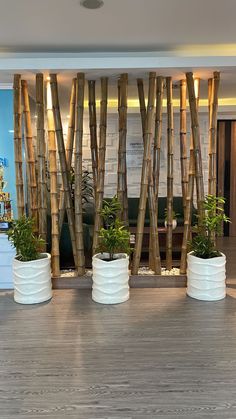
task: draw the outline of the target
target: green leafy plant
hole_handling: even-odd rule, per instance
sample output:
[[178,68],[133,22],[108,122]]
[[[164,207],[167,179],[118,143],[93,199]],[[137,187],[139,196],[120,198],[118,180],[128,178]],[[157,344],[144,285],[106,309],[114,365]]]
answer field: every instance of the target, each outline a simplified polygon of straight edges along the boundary
[[45,242],[41,237],[37,237],[34,233],[34,219],[25,216],[21,216],[18,220],[13,221],[11,229],[7,232],[8,236],[8,239],[15,248],[16,250],[18,260],[25,262],[38,259],[41,257],[40,254],[42,247]]
[[[94,199],[94,192],[92,174],[87,169],[83,167],[82,176],[82,204],[88,203],[90,200]],[[75,179],[74,168],[72,167],[70,171],[70,175],[69,179],[71,188],[72,195],[72,199],[74,202],[74,197]]]
[[204,216],[202,221],[201,219],[201,224],[195,227],[195,235],[190,243],[190,249],[193,253],[194,256],[205,259],[217,257],[221,255],[220,251],[216,248],[215,239],[215,235],[221,233],[222,227],[223,222],[230,222],[230,219],[225,215],[224,211],[224,207],[225,199],[222,197],[217,197],[213,195],[206,195],[204,203]]
[[102,253],[108,253],[110,261],[115,259],[115,253],[125,253],[129,254],[131,250],[130,247],[130,233],[124,225],[119,219],[118,215],[121,209],[121,204],[116,196],[110,201],[104,201],[102,209],[100,213],[103,219],[104,227],[100,228],[99,235],[100,242],[99,251]]
[[115,195],[110,201],[104,200],[103,203],[103,207],[101,211],[100,210],[100,214],[103,220],[105,226],[107,227],[112,224],[118,219],[118,215],[121,209],[121,205],[117,197]]
[[[172,218],[173,220],[177,220],[177,218],[179,215],[180,214],[176,213],[173,209],[172,212]],[[164,213],[164,218],[166,222],[167,220],[167,216],[168,218],[167,213],[167,208],[165,208]]]

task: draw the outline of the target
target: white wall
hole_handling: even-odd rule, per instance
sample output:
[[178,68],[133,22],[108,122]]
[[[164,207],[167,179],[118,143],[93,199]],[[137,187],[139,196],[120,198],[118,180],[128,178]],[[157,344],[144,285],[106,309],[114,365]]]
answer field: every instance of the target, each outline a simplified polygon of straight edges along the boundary
[[[141,150],[142,146],[142,140],[140,114],[128,114],[127,145],[128,186],[128,197],[139,197],[140,187],[142,156]],[[114,114],[108,114],[107,137],[106,162],[105,193],[106,196],[112,196],[116,193],[117,171],[118,137],[118,117]],[[179,112],[174,117],[174,196],[182,195],[181,188],[180,159],[179,158]],[[208,115],[203,112],[200,116],[201,140],[204,176],[205,192],[207,192],[208,162]],[[160,188],[159,196],[166,196],[166,187],[167,167],[166,163],[167,149],[167,125],[166,114],[163,114],[163,121],[161,159]],[[88,120],[86,116],[84,126],[84,138],[83,157],[85,165],[91,166],[89,141],[90,141]],[[190,139],[190,124],[188,124],[187,135],[188,143]]]

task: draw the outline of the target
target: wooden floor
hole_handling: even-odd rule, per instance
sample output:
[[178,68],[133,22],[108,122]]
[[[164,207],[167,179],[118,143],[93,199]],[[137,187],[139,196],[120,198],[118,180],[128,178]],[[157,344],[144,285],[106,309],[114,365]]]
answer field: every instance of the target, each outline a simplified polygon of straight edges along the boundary
[[104,306],[92,302],[90,290],[55,290],[52,302],[35,306],[22,306],[14,303],[11,292],[0,292],[0,419],[38,419],[42,418],[59,419],[94,419],[100,418],[107,419],[184,418],[197,419],[201,418],[236,419],[236,290],[230,286],[226,300],[214,303],[199,302],[185,296],[185,288],[173,289],[131,289],[131,298],[127,303],[111,306]]

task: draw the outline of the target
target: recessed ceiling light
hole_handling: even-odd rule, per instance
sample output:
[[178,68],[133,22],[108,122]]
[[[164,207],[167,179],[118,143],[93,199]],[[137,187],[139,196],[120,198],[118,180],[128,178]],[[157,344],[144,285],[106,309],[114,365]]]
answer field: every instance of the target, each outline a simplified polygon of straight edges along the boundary
[[88,9],[96,9],[100,8],[104,5],[104,1],[102,0],[81,0],[80,3],[81,6]]

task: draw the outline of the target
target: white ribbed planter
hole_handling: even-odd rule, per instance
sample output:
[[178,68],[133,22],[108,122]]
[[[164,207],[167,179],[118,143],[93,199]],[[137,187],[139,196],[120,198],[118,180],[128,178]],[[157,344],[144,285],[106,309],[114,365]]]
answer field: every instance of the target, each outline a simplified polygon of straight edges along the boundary
[[[178,220],[174,219],[172,221],[172,228],[173,230],[176,229],[177,225],[177,221]],[[165,224],[165,228],[167,228],[167,222],[165,219],[164,226]]]
[[222,256],[208,259],[204,259],[193,256],[192,252],[188,254],[187,261],[188,266],[187,271],[187,294],[191,297],[199,300],[210,301],[216,301],[225,298],[226,294],[226,283],[225,281],[226,277],[225,273],[226,257],[222,252]]
[[94,255],[92,259],[93,273],[92,299],[96,302],[104,304],[115,304],[124,302],[129,299],[129,274],[128,270],[129,262],[129,258],[127,254],[116,254],[117,259],[107,262],[102,259],[108,257],[108,254],[104,253]]
[[17,303],[26,304],[31,304],[40,303],[49,300],[52,296],[51,269],[51,255],[47,253],[43,253],[41,259],[25,262],[20,261],[14,258],[13,263],[14,294],[14,299]]

